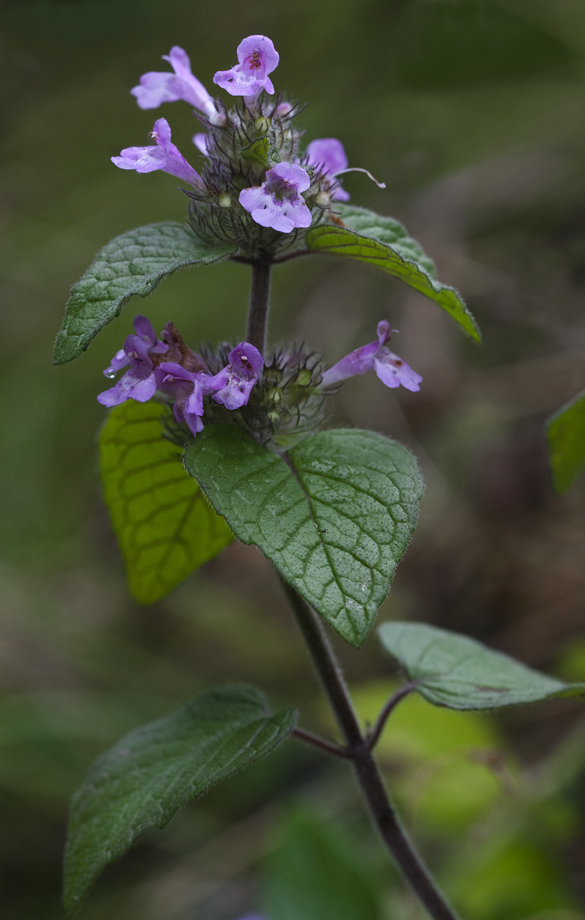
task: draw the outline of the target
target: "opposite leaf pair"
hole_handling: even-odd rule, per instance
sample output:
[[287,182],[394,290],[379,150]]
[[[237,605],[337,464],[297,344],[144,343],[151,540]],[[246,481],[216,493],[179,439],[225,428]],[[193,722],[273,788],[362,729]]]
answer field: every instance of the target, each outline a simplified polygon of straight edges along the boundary
[[[125,852],[150,827],[164,827],[182,804],[201,795],[211,786],[265,756],[289,736],[298,715],[291,709],[272,715],[262,695],[251,688],[234,687],[208,692],[165,718],[131,732],[97,760],[73,799],[65,864],[65,901],[68,909],[74,911],[101,870]],[[395,658],[419,693],[433,704],[461,710],[482,709],[585,693],[585,686],[565,683],[535,672],[506,656],[490,650],[470,639],[418,623],[384,623],[379,632],[384,648]]]

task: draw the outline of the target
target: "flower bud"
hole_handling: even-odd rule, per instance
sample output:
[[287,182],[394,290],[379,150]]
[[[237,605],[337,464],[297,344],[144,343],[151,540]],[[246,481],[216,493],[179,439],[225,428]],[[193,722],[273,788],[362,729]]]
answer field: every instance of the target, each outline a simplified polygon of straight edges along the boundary
[[255,119],[254,125],[256,129],[260,135],[265,135],[268,133],[270,126],[270,120],[263,116],[261,116]]
[[315,199],[316,205],[323,208],[329,208],[331,204],[331,196],[327,191],[321,190],[317,195]]
[[230,194],[226,192],[220,194],[218,201],[220,208],[230,208],[232,201]]

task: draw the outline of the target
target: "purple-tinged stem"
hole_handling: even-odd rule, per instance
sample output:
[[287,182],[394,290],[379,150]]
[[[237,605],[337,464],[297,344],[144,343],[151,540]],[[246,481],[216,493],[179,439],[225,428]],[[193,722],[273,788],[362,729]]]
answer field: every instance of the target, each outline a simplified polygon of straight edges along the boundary
[[257,260],[252,263],[252,278],[246,334],[246,341],[255,346],[264,358],[266,350],[269,309],[270,293],[270,279],[271,265],[269,261]]
[[283,586],[302,633],[307,643],[313,662],[347,745],[348,752],[356,773],[357,779],[379,833],[408,883],[434,920],[459,920],[438,888],[420,856],[404,830],[392,805],[367,739],[363,735],[349,692],[332,649],[319,619],[312,609],[292,587],[283,582]]
[[336,744],[330,742],[308,731],[298,728],[293,728],[290,735],[322,751],[337,757],[346,758],[351,757],[351,752],[347,749]]

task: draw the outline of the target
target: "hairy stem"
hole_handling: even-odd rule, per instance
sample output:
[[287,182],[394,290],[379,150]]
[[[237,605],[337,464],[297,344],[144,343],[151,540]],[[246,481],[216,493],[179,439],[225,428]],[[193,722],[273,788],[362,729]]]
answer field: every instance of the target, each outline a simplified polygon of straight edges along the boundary
[[412,889],[434,920],[457,920],[457,916],[448,904],[432,878],[423,861],[405,832],[391,803],[368,741],[363,734],[347,687],[331,646],[319,619],[312,609],[291,586],[283,583],[286,594],[309,649],[313,662],[347,745],[348,754],[353,764],[357,779],[374,821],[383,840]]
[[271,265],[269,261],[257,260],[252,263],[252,278],[246,334],[246,341],[255,346],[264,357],[266,349],[270,292],[270,279]]

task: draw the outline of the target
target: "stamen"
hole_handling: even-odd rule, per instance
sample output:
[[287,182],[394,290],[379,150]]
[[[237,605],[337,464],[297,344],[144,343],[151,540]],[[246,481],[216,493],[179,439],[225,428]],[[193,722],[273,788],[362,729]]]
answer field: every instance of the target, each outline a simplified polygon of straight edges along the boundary
[[338,171],[333,175],[337,176],[353,171],[359,171],[365,173],[379,188],[384,189],[386,188],[386,184],[382,183],[375,179],[371,173],[367,169],[357,167],[353,167]]

